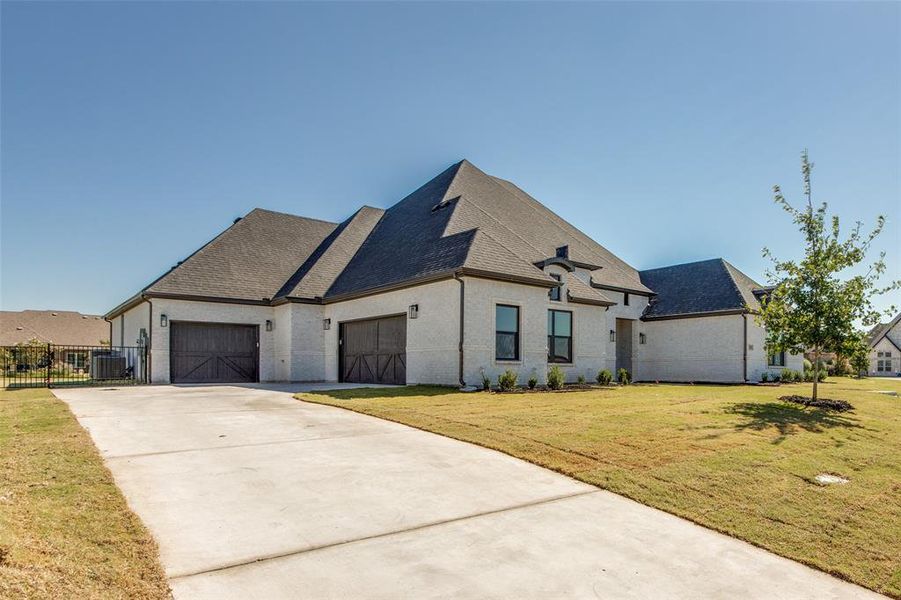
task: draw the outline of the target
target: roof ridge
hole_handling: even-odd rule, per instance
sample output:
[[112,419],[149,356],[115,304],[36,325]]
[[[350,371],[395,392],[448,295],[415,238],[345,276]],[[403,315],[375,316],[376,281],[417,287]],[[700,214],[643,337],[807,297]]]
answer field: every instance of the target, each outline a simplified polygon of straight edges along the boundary
[[733,272],[734,267],[724,259],[720,257],[718,260],[725,271],[731,282],[734,289],[737,293],[739,299],[746,309],[751,309],[748,304],[739,284],[738,283]]
[[686,266],[691,265],[713,262],[718,261],[724,261],[724,259],[720,257],[714,257],[714,258],[698,260],[679,263],[646,269],[641,270],[642,273],[647,272]]
[[263,212],[276,215],[287,216],[305,220],[317,222],[325,224],[337,225],[340,223],[300,215],[258,207],[256,207],[238,220],[240,220],[254,212]]
[[[901,320],[901,313],[900,313],[889,321],[870,343],[870,347],[874,347],[878,343],[884,338],[886,337],[888,332]],[[893,341],[889,337],[889,341],[895,345]],[[883,326],[881,323],[876,326]]]

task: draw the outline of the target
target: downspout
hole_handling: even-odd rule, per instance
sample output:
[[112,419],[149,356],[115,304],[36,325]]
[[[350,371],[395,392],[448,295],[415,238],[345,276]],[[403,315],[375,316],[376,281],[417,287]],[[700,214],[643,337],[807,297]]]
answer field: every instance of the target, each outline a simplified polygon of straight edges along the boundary
[[748,332],[747,313],[742,313],[743,321],[743,379],[746,384],[748,381],[748,373],[747,369],[748,361]]
[[149,313],[149,318],[148,341],[145,349],[146,359],[146,370],[147,368],[146,379],[148,384],[152,384],[152,346],[153,324],[153,305],[151,300],[145,297],[145,301],[148,303],[150,308]]
[[465,387],[464,372],[464,335],[465,331],[464,327],[465,309],[465,281],[460,277],[459,273],[454,273],[454,279],[460,283],[460,297],[459,320],[459,344],[458,349],[459,361],[458,365],[459,381],[461,388]]

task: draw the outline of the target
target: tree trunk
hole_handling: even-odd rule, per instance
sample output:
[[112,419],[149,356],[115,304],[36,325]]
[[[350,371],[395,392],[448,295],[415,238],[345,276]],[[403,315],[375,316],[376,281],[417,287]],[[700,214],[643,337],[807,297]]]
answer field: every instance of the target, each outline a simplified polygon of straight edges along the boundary
[[817,399],[819,372],[820,348],[815,346],[814,351],[813,378],[812,400],[816,401]]

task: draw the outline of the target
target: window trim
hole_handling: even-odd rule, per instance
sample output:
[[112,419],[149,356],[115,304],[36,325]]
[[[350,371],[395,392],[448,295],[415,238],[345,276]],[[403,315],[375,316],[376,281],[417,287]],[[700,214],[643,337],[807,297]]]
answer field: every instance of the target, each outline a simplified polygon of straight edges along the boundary
[[[548,344],[547,359],[548,363],[557,364],[572,364],[574,360],[573,352],[574,346],[573,340],[574,334],[574,318],[573,311],[568,310],[548,309],[549,315],[553,313],[565,313],[569,315],[570,323],[570,336],[558,336],[552,331],[555,327],[556,320],[552,316],[549,320],[550,324],[547,336]],[[554,338],[564,338],[568,339],[568,358],[559,357],[553,354],[554,344]]]
[[630,304],[630,296],[629,292],[624,292],[623,295],[623,305],[625,306],[629,306]]
[[[495,361],[502,362],[517,362],[521,361],[521,345],[520,341],[521,331],[521,307],[517,305],[501,303],[499,302],[495,304]],[[515,309],[516,313],[516,326],[517,330],[515,332],[499,330],[497,319],[497,309],[501,307]],[[514,358],[503,357],[499,357],[497,353],[497,334],[514,335]]]

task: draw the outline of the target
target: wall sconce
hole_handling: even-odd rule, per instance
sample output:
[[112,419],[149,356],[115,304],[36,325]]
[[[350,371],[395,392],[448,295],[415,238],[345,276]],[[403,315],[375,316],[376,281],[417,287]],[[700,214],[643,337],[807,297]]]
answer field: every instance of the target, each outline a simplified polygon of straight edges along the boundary
[[609,333],[609,341],[611,342],[615,342],[616,340],[616,334],[615,330],[610,330]]
[[168,326],[168,318],[166,314],[161,314],[160,317],[160,328],[164,328]]
[[646,344],[646,334],[644,333],[639,333],[639,344]]
[[330,330],[331,322],[330,318],[327,318],[323,320],[323,329],[326,330]]
[[418,309],[418,304],[414,304],[409,306],[409,317],[410,319],[414,319],[418,318],[419,308]]
[[266,320],[265,323],[265,330],[270,333],[273,329],[273,322],[270,320]]

